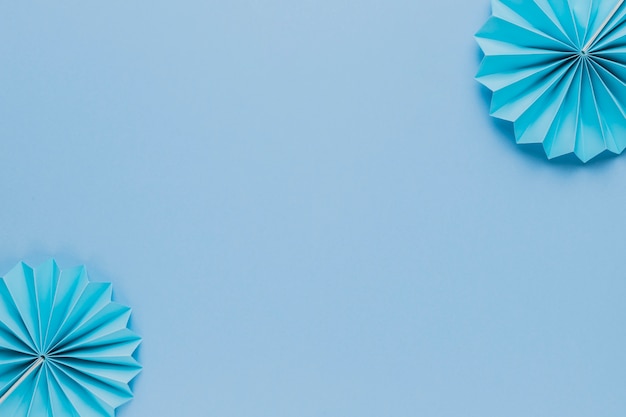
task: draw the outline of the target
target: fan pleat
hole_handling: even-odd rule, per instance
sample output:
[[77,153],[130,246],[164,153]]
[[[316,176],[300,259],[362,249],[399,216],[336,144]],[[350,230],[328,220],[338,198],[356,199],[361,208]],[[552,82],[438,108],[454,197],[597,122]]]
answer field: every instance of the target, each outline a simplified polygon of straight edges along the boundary
[[[495,117],[510,121],[515,121],[540,97],[554,85],[558,83],[567,72],[570,66],[566,65],[554,64],[517,82],[509,85],[499,90],[494,91],[491,105],[490,114]],[[541,87],[534,87],[539,84]]]
[[77,412],[82,417],[91,417],[114,416],[114,407],[110,406],[94,394],[88,387],[89,385],[81,375],[70,375],[67,370],[52,361],[50,367],[53,378],[56,379],[61,390]]
[[602,66],[593,63],[591,69],[595,75],[593,78],[595,85],[594,90],[596,93],[596,99],[601,101],[599,105],[605,117],[602,117],[605,132],[610,136],[610,142],[615,146],[608,146],[610,151],[616,153],[620,153],[626,149],[626,125],[618,123],[608,123],[607,120],[611,119],[616,120],[620,118],[626,118],[626,110],[625,103],[621,102],[624,98],[621,99],[613,94],[614,89],[609,88],[611,82],[622,83],[614,74],[608,71]]
[[103,283],[90,283],[84,290],[61,326],[56,335],[50,343],[50,349],[54,350],[61,343],[79,326],[88,321],[111,301],[111,285]]
[[557,18],[545,4],[541,5],[536,2],[528,1],[524,8],[518,7],[520,0],[504,0],[500,3],[497,2],[493,10],[493,15],[526,29],[548,37],[557,42],[569,47],[574,47],[575,43],[573,39],[570,39]]
[[[544,137],[545,138],[555,122],[557,114],[563,106],[567,93],[575,77],[575,70],[567,68],[563,77],[561,77],[536,100],[519,118],[520,122],[515,125],[517,142],[526,144],[531,143],[541,143]],[[536,123],[528,123],[524,120],[536,120]],[[577,66],[577,63],[571,63],[568,65]]]
[[4,277],[4,281],[13,301],[13,303],[28,335],[31,346],[36,349],[40,346],[39,339],[39,333],[38,306],[34,286],[34,278],[32,269],[25,264],[21,263]]
[[35,286],[38,302],[38,308],[40,327],[39,325],[40,350],[45,344],[52,311],[52,307],[54,303],[54,297],[58,283],[59,273],[59,269],[52,259],[34,269]]
[[91,340],[99,335],[103,335],[113,331],[122,329],[126,327],[130,318],[131,309],[117,304],[112,303],[106,306],[88,321],[78,328],[56,346],[55,351],[60,352],[84,341]]
[[[27,416],[33,394],[34,388],[39,377],[39,371],[31,373],[17,389],[10,395],[6,399],[0,406],[0,416],[12,416],[16,417],[21,416]],[[22,374],[26,373],[26,369],[23,369],[15,379],[17,380]],[[45,414],[41,416],[48,416]],[[1,392],[4,393],[5,389]]]
[[[75,355],[87,352],[99,350],[106,350],[123,352],[119,354],[130,355],[141,342],[141,338],[127,328],[117,330],[109,329],[91,334],[88,338],[84,338],[67,345],[62,349],[56,350],[56,355],[60,356],[65,355]],[[127,353],[125,349],[130,349],[130,353]]]
[[48,409],[47,402],[43,402],[45,401],[44,397],[46,393],[43,392],[47,384],[42,379],[42,375],[45,375],[45,371],[40,368],[36,373],[34,377],[34,384],[33,388],[32,393],[28,402],[28,410],[26,415],[28,417],[45,415],[48,413]]
[[74,307],[83,291],[89,284],[85,269],[82,267],[75,268],[61,271],[55,293],[50,322],[46,338],[46,345],[50,346],[57,335],[61,327],[66,320],[72,308]]

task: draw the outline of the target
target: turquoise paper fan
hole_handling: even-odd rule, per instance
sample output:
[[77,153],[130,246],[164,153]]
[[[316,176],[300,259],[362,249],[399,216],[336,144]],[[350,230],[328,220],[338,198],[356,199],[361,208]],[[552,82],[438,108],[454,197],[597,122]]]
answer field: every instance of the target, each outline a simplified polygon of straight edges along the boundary
[[33,269],[22,262],[0,279],[0,416],[29,417],[113,417],[117,408],[134,397],[128,383],[140,372],[141,367],[132,356],[142,339],[127,328],[131,312],[129,308],[111,301],[111,284],[90,282],[84,267],[62,270],[52,260]]
[[492,116],[514,123],[516,141],[521,144],[541,143],[549,159],[573,152],[584,163],[607,150],[619,155],[626,147],[626,6],[622,0],[492,0],[492,15],[475,36],[485,55],[476,78],[493,92],[490,112]]

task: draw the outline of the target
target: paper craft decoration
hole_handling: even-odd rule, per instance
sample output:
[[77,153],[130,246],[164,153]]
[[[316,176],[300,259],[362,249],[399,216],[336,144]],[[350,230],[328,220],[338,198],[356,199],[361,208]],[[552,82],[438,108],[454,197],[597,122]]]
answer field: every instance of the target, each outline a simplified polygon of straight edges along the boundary
[[0,416],[15,417],[114,417],[116,408],[131,399],[133,395],[128,384],[140,371],[141,367],[132,355],[142,339],[126,327],[131,313],[129,308],[111,301],[111,284],[90,282],[84,267],[62,270],[51,260],[33,269],[21,262],[0,280]]
[[514,123],[516,141],[521,144],[541,143],[549,159],[572,152],[585,163],[605,150],[618,154],[626,148],[626,5],[623,0],[492,0],[492,15],[475,36],[485,55],[476,78],[492,91],[491,115]]

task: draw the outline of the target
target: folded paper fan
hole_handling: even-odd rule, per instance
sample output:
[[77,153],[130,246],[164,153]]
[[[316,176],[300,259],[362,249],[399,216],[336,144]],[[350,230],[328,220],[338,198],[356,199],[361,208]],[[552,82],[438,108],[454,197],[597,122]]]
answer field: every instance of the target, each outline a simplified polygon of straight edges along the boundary
[[492,91],[491,115],[514,123],[516,142],[521,143],[542,143],[548,158],[573,153],[585,163],[605,150],[618,154],[626,148],[626,4],[623,0],[492,0],[492,15],[475,37],[485,55],[476,78]]
[[60,271],[53,259],[33,269],[21,262],[0,280],[0,416],[25,417],[111,417],[115,415],[115,409],[133,397],[129,383],[140,371],[141,367],[132,355],[142,340],[126,327],[131,314],[129,308],[111,301],[111,284],[89,282],[85,268],[81,267]]

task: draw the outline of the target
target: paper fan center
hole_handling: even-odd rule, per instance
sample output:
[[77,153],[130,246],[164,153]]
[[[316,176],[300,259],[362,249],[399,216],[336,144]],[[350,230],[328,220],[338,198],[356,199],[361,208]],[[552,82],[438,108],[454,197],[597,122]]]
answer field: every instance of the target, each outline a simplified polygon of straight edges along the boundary
[[51,349],[48,347],[43,349],[42,349],[35,352],[36,358],[41,361],[45,362],[51,359],[54,359],[55,353],[55,349]]

